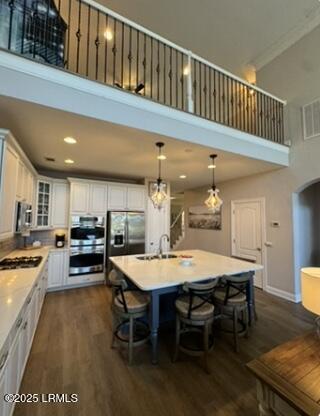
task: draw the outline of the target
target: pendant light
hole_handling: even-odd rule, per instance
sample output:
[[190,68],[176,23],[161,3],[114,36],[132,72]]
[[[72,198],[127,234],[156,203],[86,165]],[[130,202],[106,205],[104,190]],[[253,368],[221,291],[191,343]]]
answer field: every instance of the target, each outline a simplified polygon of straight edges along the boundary
[[161,166],[162,160],[166,159],[165,155],[162,154],[162,148],[164,147],[164,143],[162,142],[157,142],[156,145],[157,146],[159,150],[158,157],[158,177],[157,181],[154,185],[152,191],[151,197],[150,197],[153,204],[155,208],[161,209],[164,203],[167,199],[168,197],[165,191],[166,186],[163,182],[161,178]]
[[211,154],[213,155],[210,155],[211,160],[211,164],[207,167],[212,170],[212,177],[213,183],[212,181],[212,186],[208,191],[210,195],[209,196],[205,201],[205,203],[208,208],[208,210],[212,212],[212,213],[216,213],[220,208],[222,206],[223,202],[218,195],[219,191],[216,187],[215,182],[215,169],[216,167],[215,162],[215,158],[218,156],[215,154]]

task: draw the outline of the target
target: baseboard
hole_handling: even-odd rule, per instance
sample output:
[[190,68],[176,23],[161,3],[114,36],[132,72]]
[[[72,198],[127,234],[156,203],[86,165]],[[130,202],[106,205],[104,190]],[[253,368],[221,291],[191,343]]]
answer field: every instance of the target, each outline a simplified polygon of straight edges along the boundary
[[295,294],[279,289],[273,287],[268,285],[265,290],[269,293],[274,295],[292,302],[297,303],[301,302],[301,294]]

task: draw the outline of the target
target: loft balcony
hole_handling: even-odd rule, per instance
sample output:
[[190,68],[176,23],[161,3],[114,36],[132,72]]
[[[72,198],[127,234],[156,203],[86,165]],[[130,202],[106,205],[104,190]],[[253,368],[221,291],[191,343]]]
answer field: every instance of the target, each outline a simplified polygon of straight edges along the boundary
[[2,52],[9,52],[14,56],[21,56],[30,60],[53,67],[64,73],[76,74],[82,77],[122,92],[130,93],[140,100],[146,99],[183,112],[266,140],[279,145],[284,145],[284,119],[283,115],[285,102],[231,74],[215,65],[109,10],[91,0],[0,0],[0,47]]

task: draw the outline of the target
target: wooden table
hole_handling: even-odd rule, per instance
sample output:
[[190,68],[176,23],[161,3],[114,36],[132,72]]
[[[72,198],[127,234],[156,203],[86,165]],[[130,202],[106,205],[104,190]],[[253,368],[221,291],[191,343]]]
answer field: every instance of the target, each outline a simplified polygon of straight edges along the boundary
[[[138,255],[111,257],[110,259],[116,268],[120,270],[130,281],[141,290],[149,292],[151,297],[150,313],[150,319],[152,350],[152,362],[157,363],[157,356],[158,334],[160,311],[160,296],[166,294],[177,292],[185,282],[197,282],[219,277],[224,275],[228,276],[249,273],[251,283],[248,289],[249,309],[249,320],[253,318],[254,300],[253,279],[255,270],[262,270],[263,266],[249,262],[200,250],[189,250],[187,251],[181,251],[171,252],[171,254],[175,254],[178,258],[164,259],[142,260],[137,259]],[[188,267],[180,265],[181,259],[178,257],[183,254],[188,254],[193,256],[194,260],[192,266]]]
[[299,415],[320,416],[320,339],[315,332],[312,332],[281,345],[248,364],[247,366],[257,379],[257,393],[259,404],[260,415],[269,416],[267,415],[295,416]]

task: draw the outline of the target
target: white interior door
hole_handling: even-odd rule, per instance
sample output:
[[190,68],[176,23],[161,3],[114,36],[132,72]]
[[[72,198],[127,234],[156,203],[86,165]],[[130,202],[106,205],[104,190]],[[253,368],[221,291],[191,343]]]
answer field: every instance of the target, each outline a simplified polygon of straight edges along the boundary
[[[264,219],[264,209],[263,200],[248,200],[244,201],[232,201],[232,255],[245,260],[264,265],[264,257],[263,253],[264,245],[263,246],[265,220]],[[264,286],[264,271],[260,271],[255,273],[254,283],[256,287],[263,288]]]

